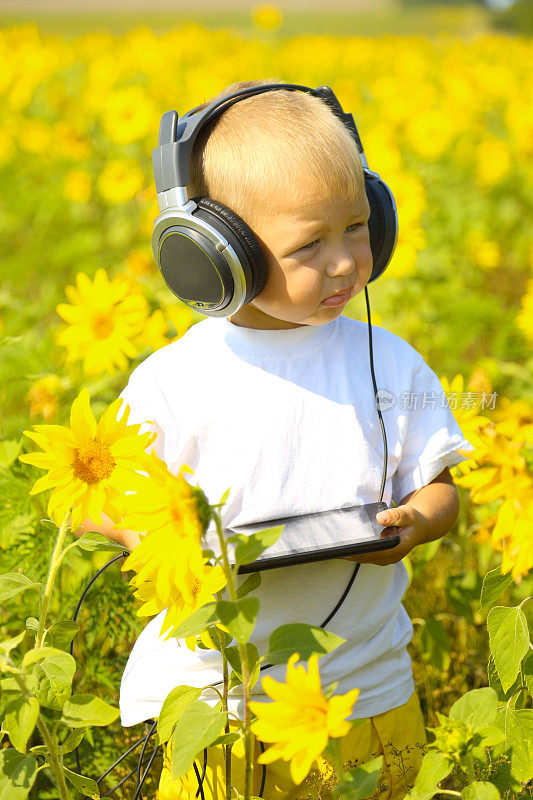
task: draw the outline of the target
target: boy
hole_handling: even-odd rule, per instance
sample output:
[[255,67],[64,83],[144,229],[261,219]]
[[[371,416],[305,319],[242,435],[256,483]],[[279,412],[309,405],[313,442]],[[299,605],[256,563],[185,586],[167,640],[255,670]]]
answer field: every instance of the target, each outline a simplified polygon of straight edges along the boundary
[[[216,503],[228,486],[232,488],[222,515],[226,526],[377,501],[383,463],[383,447],[368,364],[368,325],[341,315],[347,301],[363,290],[373,270],[367,219],[370,211],[357,147],[346,127],[319,98],[303,93],[278,90],[240,100],[202,130],[192,154],[188,196],[210,196],[239,214],[259,238],[267,259],[268,277],[263,292],[228,318],[208,318],[193,326],[180,340],[155,352],[134,370],[121,396],[130,407],[130,423],[152,421],[158,437],[152,446],[173,473],[186,463],[211,503]],[[413,630],[401,601],[409,580],[401,559],[416,545],[445,536],[458,518],[458,497],[448,469],[466,458],[458,451],[471,449],[446,405],[438,379],[411,344],[384,329],[373,327],[376,383],[396,400],[384,415],[389,453],[383,501],[398,504],[377,520],[398,526],[402,543],[388,551],[352,558],[362,564],[351,591],[327,628],[346,639],[346,644],[319,660],[324,687],[337,680],[339,695],[357,687],[361,691],[352,717],[369,719],[345,738],[345,760],[353,764],[384,752],[385,768],[380,798],[402,798],[415,779],[425,741],[424,723],[413,683],[411,662],[406,648]],[[126,727],[158,715],[164,698],[176,684],[203,686],[221,680],[220,654],[207,650],[190,651],[177,641],[160,636],[164,610],[146,626],[133,648],[121,682],[121,721]],[[304,622],[319,625],[339,600],[354,568],[349,559],[332,560],[265,571],[257,594],[262,606],[252,641],[265,654],[270,632],[283,623]],[[315,770],[299,788],[291,785],[285,761],[269,765],[263,798],[329,797],[325,774]],[[159,800],[195,797],[198,786],[193,772],[175,783],[163,769]],[[223,797],[223,775],[217,748],[211,752],[203,788],[205,798]],[[87,520],[82,529],[98,530],[132,549],[139,540],[138,532],[115,531],[109,520],[99,527]],[[228,710],[242,716],[240,695],[231,693]],[[248,86],[275,81],[233,83],[219,97]],[[285,666],[268,670],[275,679],[284,682]],[[424,391],[435,398],[431,406],[419,408]],[[253,700],[266,700],[259,681],[253,690]],[[260,768],[254,770],[254,793],[259,793]],[[213,689],[203,699],[216,703]],[[232,775],[239,771],[237,752]]]

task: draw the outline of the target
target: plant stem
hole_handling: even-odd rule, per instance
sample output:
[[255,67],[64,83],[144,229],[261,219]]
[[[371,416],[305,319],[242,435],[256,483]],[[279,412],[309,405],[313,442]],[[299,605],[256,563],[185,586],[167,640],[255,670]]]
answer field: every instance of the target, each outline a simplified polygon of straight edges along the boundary
[[39,625],[37,635],[35,640],[34,649],[39,649],[42,645],[44,631],[49,604],[55,577],[58,568],[61,562],[61,552],[67,531],[67,526],[70,514],[70,508],[58,532],[55,546],[50,565],[45,591],[41,599],[39,615]]
[[473,755],[472,751],[467,752],[465,759],[466,762],[467,772],[469,784],[475,782],[475,776]]
[[[58,747],[56,737],[51,735],[45,720],[40,712],[37,719],[37,726],[42,736],[44,743],[48,749],[48,756],[50,763],[50,768],[56,778],[61,800],[70,800],[70,796],[66,784],[63,771],[60,764],[58,754]],[[25,696],[29,697],[33,696],[27,686],[23,676],[20,672],[13,672],[12,674]]]
[[51,736],[45,721],[41,714],[39,714],[37,723],[45,744],[48,748],[50,764],[51,769],[56,777],[61,800],[69,800],[70,796],[66,784],[63,771],[59,762],[57,744]]
[[[253,737],[250,727],[249,695],[250,673],[246,646],[237,641],[242,670],[244,703],[244,725],[243,729],[245,764],[245,770],[243,800],[250,800],[253,772],[252,754],[253,750]],[[227,582],[228,590],[232,602],[237,603],[237,595],[234,571],[229,563],[227,543],[224,536],[219,513],[215,511],[214,516],[218,537],[223,559],[223,567]]]
[[[223,710],[227,715],[228,709],[227,701],[228,693],[228,688],[229,674],[227,658],[225,652],[223,633],[215,626],[219,642],[222,659],[223,673],[223,685],[222,706]],[[231,800],[231,753],[232,745],[224,745],[225,768],[226,800]],[[226,734],[230,733],[229,719],[227,716],[225,730]]]
[[344,771],[344,767],[341,748],[340,741],[338,738],[330,738],[329,742],[330,744],[330,748],[334,757],[334,762],[335,770],[337,774],[337,784],[343,779]]

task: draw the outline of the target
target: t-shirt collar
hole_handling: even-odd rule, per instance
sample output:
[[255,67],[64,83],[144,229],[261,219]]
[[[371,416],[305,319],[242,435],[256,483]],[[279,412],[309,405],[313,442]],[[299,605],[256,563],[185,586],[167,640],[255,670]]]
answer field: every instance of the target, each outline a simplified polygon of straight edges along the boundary
[[224,340],[229,347],[236,352],[244,354],[287,355],[293,355],[309,351],[326,343],[336,330],[337,319],[321,325],[304,325],[294,328],[271,330],[250,328],[237,325],[228,318],[212,318],[221,324]]

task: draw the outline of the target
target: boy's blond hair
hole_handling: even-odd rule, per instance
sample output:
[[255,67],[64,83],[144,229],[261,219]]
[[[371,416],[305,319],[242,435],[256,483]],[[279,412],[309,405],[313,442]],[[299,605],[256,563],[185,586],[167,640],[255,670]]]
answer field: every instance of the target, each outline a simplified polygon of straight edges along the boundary
[[[274,90],[240,100],[203,128],[193,148],[190,167],[189,197],[204,196],[219,201],[233,210],[253,228],[258,219],[268,210],[283,209],[292,187],[301,176],[322,196],[341,196],[357,204],[364,189],[363,171],[356,144],[346,127],[321,98],[300,91]],[[208,103],[245,88],[273,83],[287,83],[277,78],[233,83],[222,91]]]

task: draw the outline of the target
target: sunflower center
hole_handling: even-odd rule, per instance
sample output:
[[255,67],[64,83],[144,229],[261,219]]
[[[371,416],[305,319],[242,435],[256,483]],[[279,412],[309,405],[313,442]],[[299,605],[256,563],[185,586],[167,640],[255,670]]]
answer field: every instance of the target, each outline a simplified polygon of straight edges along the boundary
[[93,330],[96,337],[100,339],[108,338],[112,332],[113,328],[113,323],[111,318],[107,316],[99,316],[94,319],[92,325]]
[[74,476],[86,483],[92,485],[110,476],[116,464],[108,444],[93,440],[76,450],[76,453],[72,465]]

